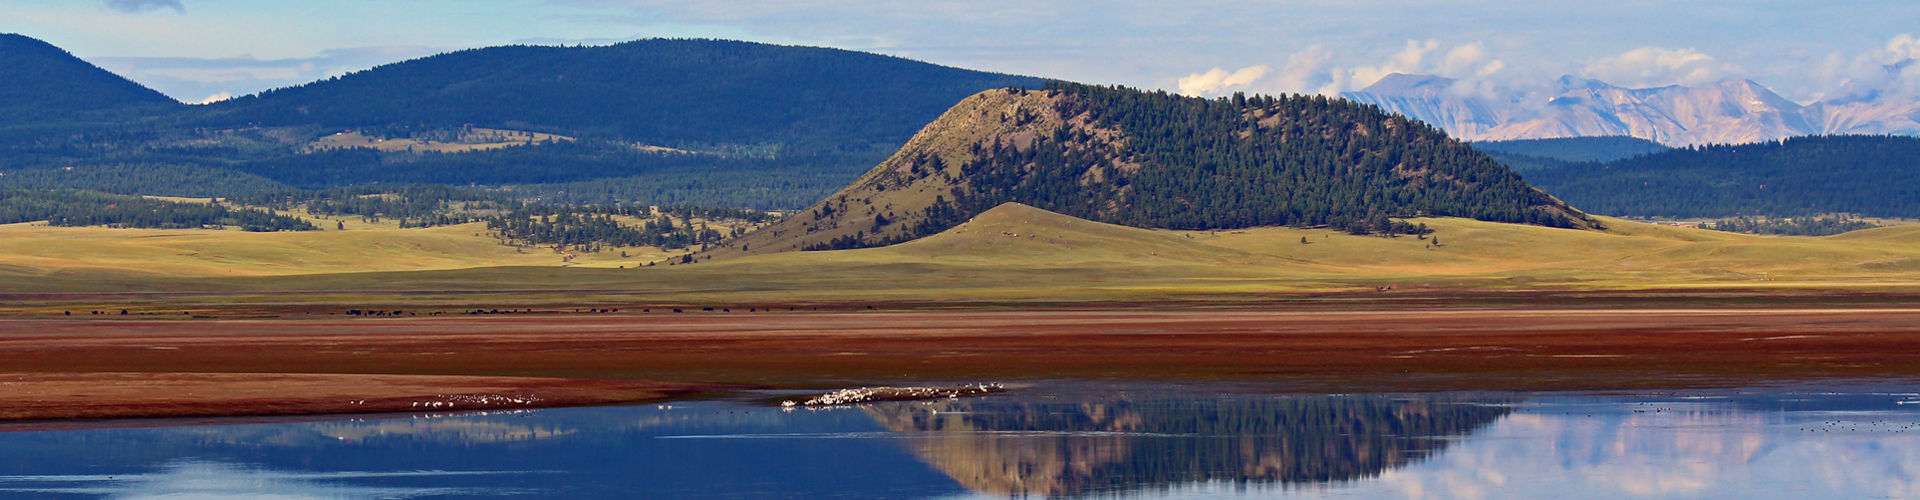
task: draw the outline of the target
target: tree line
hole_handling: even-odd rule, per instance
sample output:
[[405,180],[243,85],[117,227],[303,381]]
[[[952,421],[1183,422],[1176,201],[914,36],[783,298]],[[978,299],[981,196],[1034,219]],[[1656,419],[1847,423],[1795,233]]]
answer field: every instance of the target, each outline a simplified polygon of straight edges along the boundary
[[[357,216],[369,221],[396,220],[402,228],[439,226],[483,222],[507,244],[543,246],[561,245],[593,252],[605,247],[649,246],[676,249],[717,242],[740,234],[740,230],[719,231],[705,223],[694,224],[694,219],[759,224],[775,219],[770,213],[753,209],[679,204],[662,206],[633,204],[575,205],[528,202],[490,191],[437,185],[414,185],[389,187],[362,186],[319,190],[296,190],[231,197],[233,202],[284,210],[305,210],[316,215]],[[615,216],[638,218],[639,223],[623,224]]]
[[205,203],[182,202],[72,190],[28,190],[0,189],[0,224],[44,221],[53,226],[102,226],[120,228],[189,229],[236,227],[246,231],[264,232],[275,231],[307,231],[319,229],[302,219],[275,214],[257,209],[231,207],[221,202]]
[[1803,217],[1781,218],[1745,217],[1723,219],[1704,223],[1699,226],[1704,229],[1753,234],[1801,236],[1825,236],[1865,229],[1882,227],[1878,224],[1844,215],[1825,217]]
[[1708,145],[1682,148],[1605,163],[1575,163],[1525,172],[1527,179],[1575,206],[1596,213],[1625,216],[1660,216],[1682,218],[1766,217],[1787,218],[1843,213],[1890,217],[1920,217],[1920,138],[1889,136],[1815,136],[1739,145]]

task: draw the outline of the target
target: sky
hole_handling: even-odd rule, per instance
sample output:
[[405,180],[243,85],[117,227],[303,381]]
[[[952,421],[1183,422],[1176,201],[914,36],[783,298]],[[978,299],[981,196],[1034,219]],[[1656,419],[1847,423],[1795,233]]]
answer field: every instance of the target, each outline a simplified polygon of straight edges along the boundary
[[1865,81],[1885,87],[1886,65],[1920,56],[1920,3],[1909,0],[1534,0],[1318,0],[1274,1],[1022,0],[1018,1],[760,0],[275,0],[0,0],[0,31],[36,37],[185,102],[199,102],[301,83],[446,51],[504,44],[605,44],[652,37],[717,38],[871,51],[957,67],[1214,96],[1233,92],[1330,94],[1363,88],[1389,73],[1437,74],[1488,87],[1520,87],[1571,75],[1631,87],[1707,84],[1733,78],[1749,78],[1797,102],[1808,103],[1857,91]]

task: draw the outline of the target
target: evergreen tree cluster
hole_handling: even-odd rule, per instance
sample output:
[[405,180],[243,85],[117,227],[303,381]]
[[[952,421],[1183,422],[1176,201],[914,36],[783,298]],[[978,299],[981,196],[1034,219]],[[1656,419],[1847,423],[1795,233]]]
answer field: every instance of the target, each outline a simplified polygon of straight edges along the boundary
[[1704,229],[1753,234],[1800,236],[1825,236],[1865,229],[1877,228],[1882,226],[1871,222],[1842,215],[1840,216],[1816,217],[1770,218],[1744,217],[1724,219],[1703,223],[1700,227]]
[[[761,211],[741,208],[688,205],[655,206],[631,204],[593,205],[572,205],[533,203],[511,198],[490,191],[435,185],[415,185],[391,187],[354,187],[307,191],[287,191],[235,197],[228,201],[281,210],[306,210],[316,215],[339,216],[359,216],[368,221],[397,220],[402,228],[441,226],[484,221],[505,243],[545,246],[566,246],[594,252],[604,247],[649,246],[676,249],[715,242],[741,234],[737,231],[722,232],[694,219],[757,224],[773,221],[774,215]],[[617,221],[616,216],[639,218],[642,222],[627,225]]]
[[190,203],[72,190],[8,190],[0,190],[0,224],[45,221],[54,226],[100,226],[124,228],[190,229],[232,227],[254,232],[317,230],[314,226],[304,220],[254,209],[229,207],[221,203]]
[[[599,179],[640,177],[664,184],[698,184],[703,179],[740,180],[792,171],[800,178],[818,177],[823,172],[838,173],[834,178],[849,180],[884,157],[882,153],[799,155],[776,158],[760,158],[703,154],[665,153],[642,150],[625,143],[595,139],[454,153],[429,152],[413,153],[387,153],[367,148],[345,148],[240,162],[230,166],[235,170],[310,189],[345,185],[388,184],[517,185],[579,182]],[[642,197],[601,188],[611,196]],[[784,195],[802,187],[790,187],[769,194]],[[781,185],[761,182],[756,186],[764,189]]]
[[[769,216],[762,212],[732,209],[686,206],[663,207],[658,214],[643,206],[571,206],[529,205],[521,209],[487,219],[488,228],[510,242],[541,246],[565,246],[592,252],[608,246],[619,247],[647,246],[674,249],[714,243],[742,234],[739,228],[724,233],[705,222],[694,223],[695,217],[709,221],[728,219],[752,223],[767,221]],[[623,224],[615,219],[616,214],[640,218],[644,221],[634,225]]]
[[1469,143],[1475,148],[1484,152],[1506,154],[1567,162],[1604,162],[1666,151],[1672,148],[1656,142],[1629,136],[1594,136],[1590,137],[1577,137],[1491,141],[1484,141]]
[[488,188],[502,195],[552,204],[602,205],[643,203],[743,207],[761,210],[790,210],[810,205],[852,182],[861,170],[880,162],[884,158],[850,155],[844,160],[827,161],[830,157],[792,158],[740,161],[737,168],[718,168],[696,167],[653,170],[640,175],[577,181],[534,184],[507,184]]
[[1625,216],[1663,216],[1683,218],[1766,217],[1803,217],[1836,212],[1889,217],[1920,217],[1920,138],[1888,136],[1819,136],[1741,145],[1710,145],[1677,149],[1600,164],[1580,163],[1526,172],[1526,178],[1571,204],[1594,213]]
[[523,208],[525,203],[503,197],[442,185],[411,185],[386,188],[368,186],[306,191],[298,190],[236,196],[228,199],[236,203],[282,210],[305,210],[313,215],[334,216],[358,216],[369,222],[391,219],[400,221],[401,227],[429,227],[479,222],[485,214]]
[[288,190],[289,186],[266,178],[227,169],[186,164],[82,164],[67,168],[48,168],[0,172],[0,189],[71,189],[120,194],[207,198],[236,196]]

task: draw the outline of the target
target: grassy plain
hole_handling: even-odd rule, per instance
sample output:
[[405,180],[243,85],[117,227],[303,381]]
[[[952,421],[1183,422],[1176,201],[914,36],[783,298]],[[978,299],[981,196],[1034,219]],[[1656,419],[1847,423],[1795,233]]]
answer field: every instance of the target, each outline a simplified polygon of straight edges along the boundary
[[616,249],[566,260],[552,250],[502,246],[477,225],[419,229],[392,228],[294,233],[0,226],[0,296],[8,296],[0,314],[56,314],[75,309],[228,309],[254,312],[323,311],[351,305],[456,311],[466,307],[535,308],[712,304],[929,306],[1130,303],[1242,303],[1327,294],[1408,299],[1513,294],[1666,291],[1758,297],[1818,294],[1907,294],[1920,292],[1920,226],[1897,226],[1819,238],[1754,236],[1604,219],[1607,231],[1581,231],[1452,219],[1423,219],[1437,238],[1357,236],[1312,229],[1270,228],[1212,232],[1146,230],[1091,222],[1009,204],[940,235],[891,247],[833,252],[792,252],[672,265],[640,266],[672,254],[654,249]]
[[[484,224],[478,223],[420,229],[400,229],[356,222],[349,230],[339,231],[329,222],[325,231],[258,233],[244,231],[70,228],[23,224],[0,225],[0,274],[58,278],[201,278],[440,270],[511,266],[633,267],[681,253],[654,248],[628,248],[581,255],[568,263],[563,254],[544,248],[518,248],[502,245],[487,234]],[[8,291],[31,291],[33,286],[7,286]]]

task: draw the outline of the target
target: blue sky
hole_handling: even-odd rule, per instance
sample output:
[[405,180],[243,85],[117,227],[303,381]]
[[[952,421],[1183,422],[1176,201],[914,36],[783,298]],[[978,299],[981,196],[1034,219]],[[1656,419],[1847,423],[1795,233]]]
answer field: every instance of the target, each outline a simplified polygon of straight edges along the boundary
[[1570,74],[1631,86],[1708,83],[1728,78],[1751,78],[1799,102],[1840,95],[1849,81],[1869,77],[1887,64],[1920,55],[1920,2],[1876,0],[1842,2],[1795,0],[1697,1],[1678,0],[1408,1],[1363,0],[1249,1],[1039,0],[985,2],[844,0],[809,2],[785,0],[390,0],[386,1],[230,0],[0,0],[0,29],[49,41],[102,66],[189,102],[221,94],[240,95],[448,50],[515,43],[607,43],[646,37],[709,37],[866,50],[961,67],[1213,95],[1225,92],[1334,92],[1357,89],[1390,72],[1430,73],[1500,85],[1522,85]]

